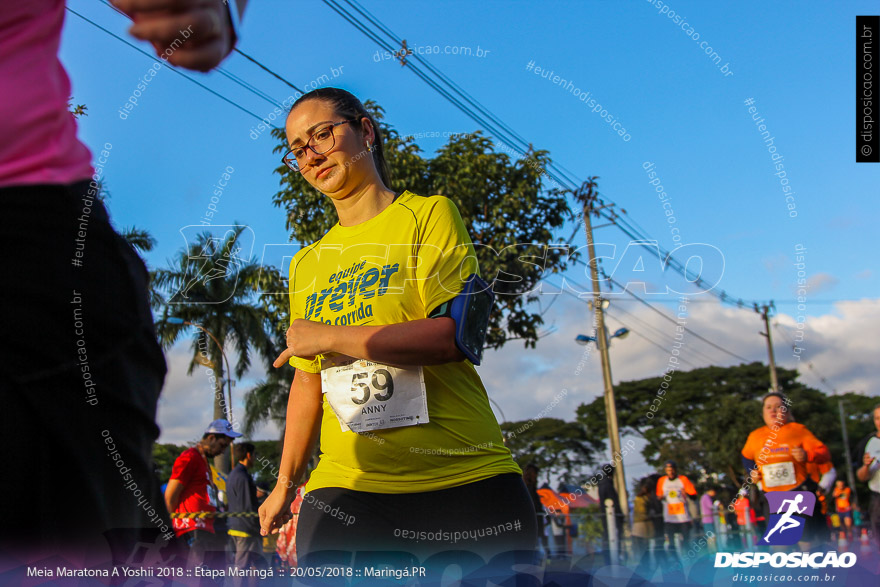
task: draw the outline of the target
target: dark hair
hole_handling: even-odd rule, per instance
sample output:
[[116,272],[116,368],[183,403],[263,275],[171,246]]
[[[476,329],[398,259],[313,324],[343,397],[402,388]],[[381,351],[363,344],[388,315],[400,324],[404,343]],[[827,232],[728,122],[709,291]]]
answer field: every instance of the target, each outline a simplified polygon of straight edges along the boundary
[[526,470],[533,469],[536,473],[540,472],[538,467],[535,463],[531,462],[527,464],[526,464],[524,468],[523,467],[523,472],[528,471]]
[[788,399],[782,392],[770,392],[765,395],[762,399],[762,405],[771,397],[776,397],[780,399],[783,403],[787,405]]
[[325,87],[316,89],[303,95],[295,101],[291,109],[291,113],[299,104],[312,100],[321,100],[332,106],[336,114],[347,120],[360,120],[365,117],[370,121],[375,137],[375,143],[372,155],[375,166],[382,182],[390,189],[391,185],[390,172],[384,155],[384,143],[381,130],[378,124],[368,112],[358,98],[346,90],[332,87]]
[[243,460],[247,457],[247,454],[254,454],[256,448],[254,444],[249,442],[243,442],[233,445],[233,457],[235,462],[239,462]]

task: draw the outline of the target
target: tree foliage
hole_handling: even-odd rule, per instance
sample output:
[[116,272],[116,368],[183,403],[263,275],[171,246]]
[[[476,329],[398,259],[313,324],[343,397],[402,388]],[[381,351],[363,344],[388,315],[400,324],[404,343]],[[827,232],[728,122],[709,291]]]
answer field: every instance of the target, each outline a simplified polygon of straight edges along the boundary
[[540,470],[539,476],[548,482],[552,476],[565,483],[580,484],[589,475],[588,470],[596,464],[595,453],[603,448],[602,441],[590,438],[580,423],[545,417],[545,418],[514,422],[503,422],[501,426],[507,448],[511,451],[514,460],[522,467],[530,463],[535,464]]
[[152,460],[161,485],[167,483],[170,478],[174,462],[180,454],[189,448],[189,446],[171,444],[169,443],[154,443]]
[[[408,190],[419,195],[445,195],[456,203],[474,244],[482,275],[489,281],[495,280],[496,306],[499,310],[492,313],[486,346],[497,349],[510,339],[522,339],[533,348],[538,336],[537,330],[543,322],[540,315],[530,309],[529,304],[537,299],[536,288],[545,272],[563,272],[571,261],[565,248],[551,248],[555,232],[573,216],[563,191],[543,188],[544,170],[551,161],[547,151],[530,149],[525,158],[512,161],[508,154],[496,152],[492,141],[480,132],[453,136],[432,159],[425,158],[412,137],[401,137],[393,127],[385,122],[382,108],[369,101],[365,105],[381,128],[385,139],[385,151],[392,178],[390,188],[397,192]],[[280,190],[273,198],[274,204],[285,210],[291,239],[303,243],[314,243],[338,221],[331,201],[309,185],[300,175],[279,164]],[[279,154],[286,150],[284,130],[274,129],[272,134],[280,143],[273,149]]]
[[120,232],[120,236],[139,253],[151,252],[155,247],[157,240],[147,231],[133,226],[124,228]]

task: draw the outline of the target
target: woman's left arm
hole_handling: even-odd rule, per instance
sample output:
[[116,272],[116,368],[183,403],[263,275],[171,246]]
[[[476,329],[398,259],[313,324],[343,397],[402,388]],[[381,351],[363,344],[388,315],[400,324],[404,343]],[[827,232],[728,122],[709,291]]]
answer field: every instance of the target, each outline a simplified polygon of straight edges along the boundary
[[273,362],[276,367],[283,365],[293,356],[306,357],[334,352],[361,359],[399,366],[436,365],[464,360],[464,356],[455,344],[455,322],[451,317],[419,319],[397,324],[374,326],[340,326],[300,319],[295,320],[287,332],[287,349]]

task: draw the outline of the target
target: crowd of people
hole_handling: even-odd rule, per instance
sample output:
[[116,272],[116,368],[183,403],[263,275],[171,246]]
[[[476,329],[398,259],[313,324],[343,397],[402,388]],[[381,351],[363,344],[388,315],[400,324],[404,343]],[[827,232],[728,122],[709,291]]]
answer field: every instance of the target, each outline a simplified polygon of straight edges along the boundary
[[[722,550],[751,551],[771,547],[765,537],[772,534],[771,511],[767,495],[776,492],[808,492],[815,495],[815,506],[810,515],[804,515],[804,529],[798,548],[842,551],[857,549],[862,553],[877,552],[880,545],[880,405],[872,413],[876,430],[860,441],[852,453],[856,461],[853,466],[857,481],[866,483],[870,497],[869,504],[856,505],[855,489],[839,478],[827,446],[794,418],[793,402],[781,393],[772,392],[761,399],[763,425],[752,432],[745,441],[741,451],[745,484],[736,488],[725,477],[700,475],[703,479],[696,483],[680,472],[675,461],[665,461],[662,473],[648,475],[635,483],[631,512],[628,547],[622,547],[621,563],[633,562],[644,573],[658,566],[667,570],[677,568],[697,554]],[[603,539],[596,542],[597,549],[608,550],[608,529],[605,512],[600,508],[595,511],[584,510],[578,515],[565,510],[570,525],[591,516],[602,519]],[[536,512],[539,518],[562,518],[550,515],[535,493]],[[527,486],[536,487],[537,468],[530,464],[526,472]],[[605,493],[597,491],[600,504],[616,494],[609,480]],[[552,554],[560,551],[551,547],[545,550]],[[622,538],[623,530],[619,527],[616,534]],[[619,505],[613,509],[619,515]]]

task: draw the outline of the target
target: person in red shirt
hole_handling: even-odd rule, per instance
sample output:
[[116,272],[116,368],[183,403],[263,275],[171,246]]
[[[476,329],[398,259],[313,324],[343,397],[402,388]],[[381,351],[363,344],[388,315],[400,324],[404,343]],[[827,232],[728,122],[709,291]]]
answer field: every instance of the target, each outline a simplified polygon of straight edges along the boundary
[[754,545],[754,541],[749,538],[749,527],[754,533],[754,529],[757,528],[755,511],[751,506],[747,490],[741,488],[735,502],[735,508],[737,523],[742,549],[745,550],[751,549]]
[[[217,510],[218,499],[216,487],[213,482],[208,460],[223,453],[240,433],[234,431],[233,427],[226,419],[219,419],[211,422],[199,443],[183,452],[175,461],[170,479],[165,491],[166,505],[170,513],[199,512],[212,512]],[[223,553],[224,547],[215,537],[213,518],[173,518],[173,525],[175,532],[189,547],[194,564],[218,562],[223,567],[222,561],[213,561],[217,552]]]

